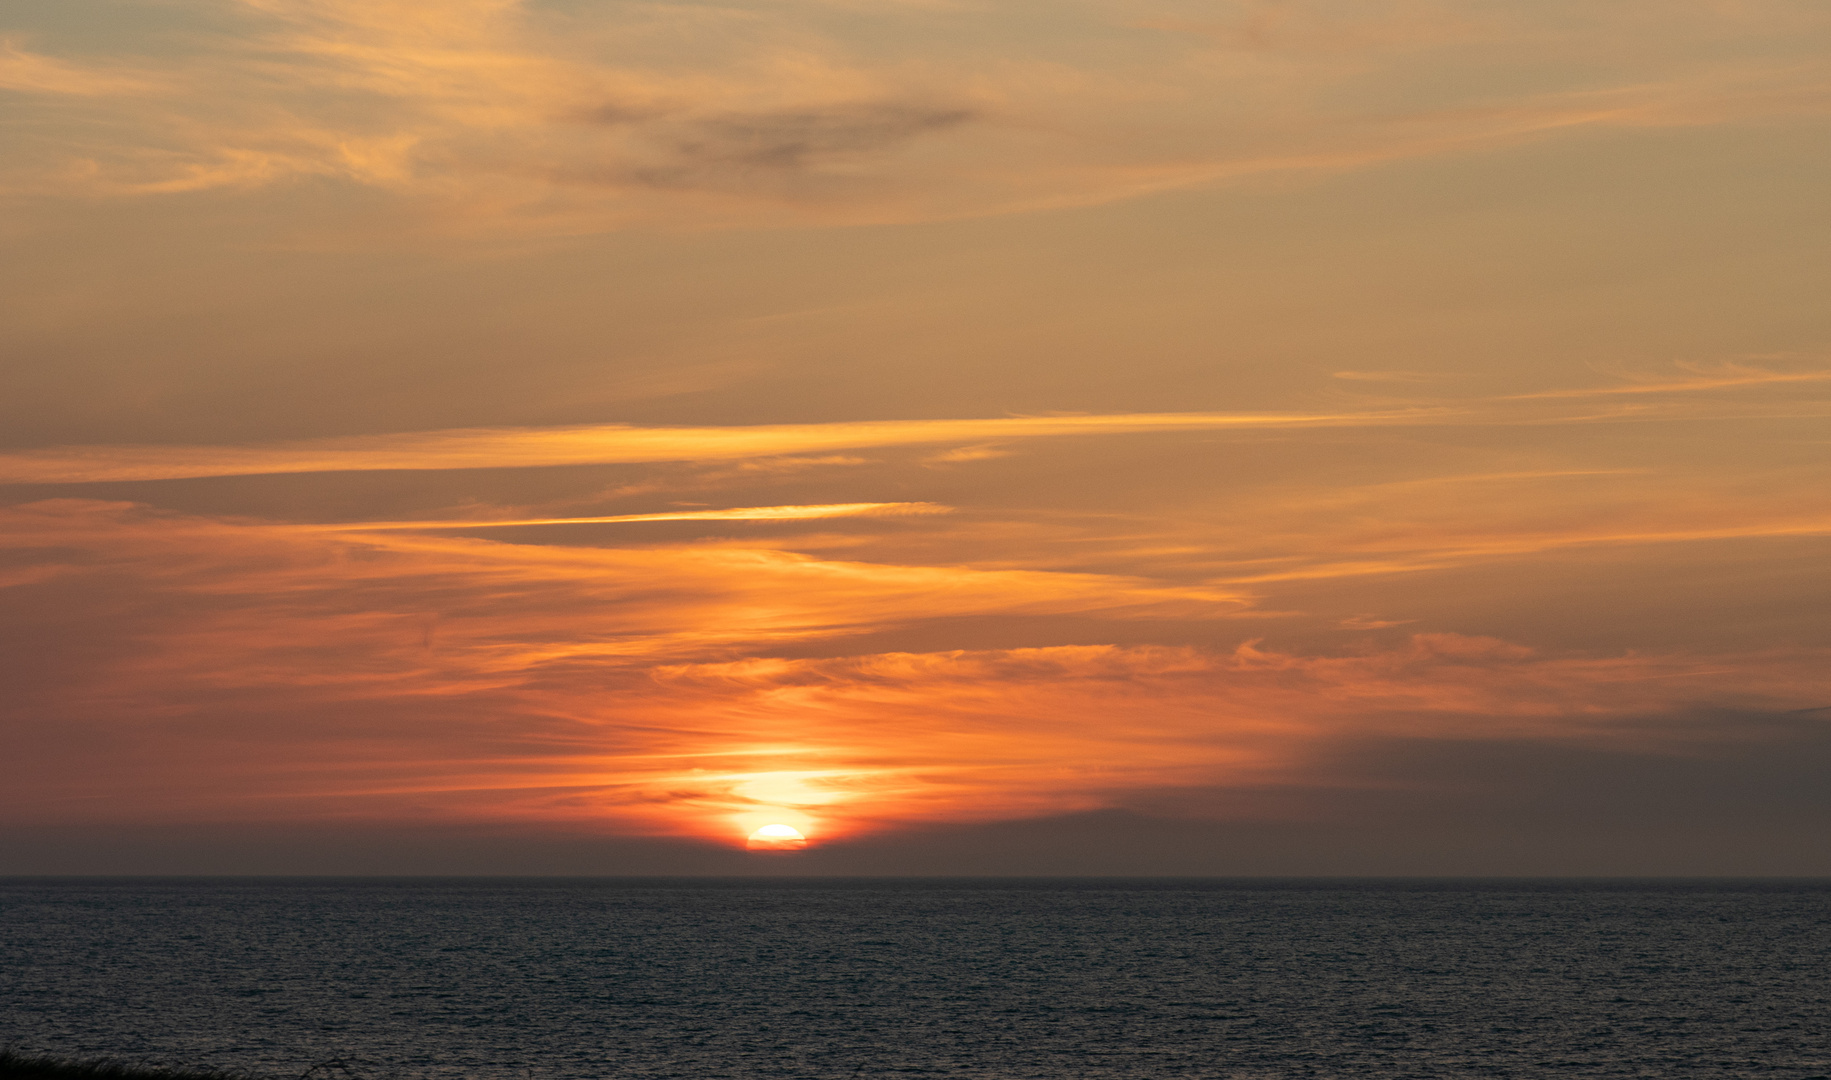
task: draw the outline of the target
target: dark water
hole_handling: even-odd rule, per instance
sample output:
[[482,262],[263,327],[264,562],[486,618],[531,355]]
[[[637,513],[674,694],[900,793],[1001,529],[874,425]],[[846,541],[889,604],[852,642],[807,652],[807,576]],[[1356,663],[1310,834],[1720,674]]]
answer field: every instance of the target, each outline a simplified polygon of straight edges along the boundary
[[1823,1077],[1831,1074],[1831,884],[1817,883],[1148,882],[114,881],[0,881],[0,1041],[21,1050],[243,1069],[286,1078],[327,1059],[344,1059],[369,1078],[833,1077],[942,1076],[998,1078],[1291,1077]]

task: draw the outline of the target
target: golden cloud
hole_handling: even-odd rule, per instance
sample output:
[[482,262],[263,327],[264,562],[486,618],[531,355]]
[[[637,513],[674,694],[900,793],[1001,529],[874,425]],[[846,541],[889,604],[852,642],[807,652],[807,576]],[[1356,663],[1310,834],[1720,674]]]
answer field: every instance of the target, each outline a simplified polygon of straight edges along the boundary
[[1178,413],[1083,415],[948,420],[876,421],[691,428],[642,428],[624,424],[559,428],[465,429],[236,447],[106,446],[57,448],[0,454],[0,483],[67,483],[335,471],[539,467],[560,465],[734,460],[837,450],[987,440],[1153,432],[1395,425],[1418,422],[1444,415],[1443,409],[1409,409],[1345,413]]
[[[80,141],[59,138],[59,125],[33,125],[13,154],[15,190],[125,195],[265,187],[308,176],[401,194],[421,224],[446,231],[590,232],[637,222],[753,224],[760,221],[887,221],[947,218],[1085,204],[1267,172],[1336,169],[1473,149],[1574,128],[1718,124],[1827,111],[1831,82],[1809,46],[1828,30],[1821,8],[1801,0],[1590,7],[1580,21],[1558,4],[1530,13],[1478,14],[1464,5],[1385,0],[1347,12],[1328,2],[1203,4],[1104,2],[1050,11],[1050,33],[1013,33],[992,10],[966,5],[879,4],[862,13],[863,31],[843,29],[823,4],[621,5],[612,14],[556,13],[519,2],[241,0],[241,32],[194,41],[186,54],[63,58],[12,47],[0,64],[0,84],[86,102]],[[1456,67],[1472,54],[1515,74],[1502,87],[1414,100],[1406,89],[1422,66]],[[1771,54],[1753,62],[1700,58],[1700,47],[1729,35],[1761,37]],[[1573,81],[1572,70],[1614,70],[1606,85]]]

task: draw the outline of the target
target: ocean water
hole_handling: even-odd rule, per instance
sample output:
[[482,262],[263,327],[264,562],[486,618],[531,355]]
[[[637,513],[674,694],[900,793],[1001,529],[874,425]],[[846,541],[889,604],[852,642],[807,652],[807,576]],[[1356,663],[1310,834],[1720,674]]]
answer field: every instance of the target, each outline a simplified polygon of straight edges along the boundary
[[234,1069],[290,1079],[319,1063],[366,1078],[805,1078],[926,1077],[1016,1078],[1831,1077],[1831,884],[1758,882],[673,881],[468,879],[392,881],[0,880],[0,1043],[24,1051]]

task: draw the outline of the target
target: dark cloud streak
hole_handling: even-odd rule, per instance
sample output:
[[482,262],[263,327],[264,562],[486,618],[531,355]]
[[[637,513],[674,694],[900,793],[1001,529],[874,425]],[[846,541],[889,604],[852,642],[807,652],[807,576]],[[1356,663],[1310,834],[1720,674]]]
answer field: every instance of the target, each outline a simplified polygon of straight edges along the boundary
[[[763,182],[772,183],[827,175],[834,167],[854,163],[868,156],[889,154],[917,138],[955,128],[979,118],[976,110],[940,104],[895,102],[873,102],[717,114],[677,119],[610,106],[589,114],[593,123],[630,130],[652,147],[651,160],[584,175],[590,182],[671,190],[729,190]],[[576,180],[582,177],[566,174],[563,179]]]

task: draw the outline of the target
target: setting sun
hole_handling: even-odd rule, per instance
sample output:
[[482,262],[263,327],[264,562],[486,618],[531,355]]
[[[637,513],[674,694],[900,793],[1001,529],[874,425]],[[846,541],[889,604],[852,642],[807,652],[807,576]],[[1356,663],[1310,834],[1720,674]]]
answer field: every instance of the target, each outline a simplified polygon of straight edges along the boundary
[[796,851],[804,849],[807,844],[805,837],[797,830],[784,824],[770,824],[759,828],[749,836],[746,846],[748,850],[759,851]]

